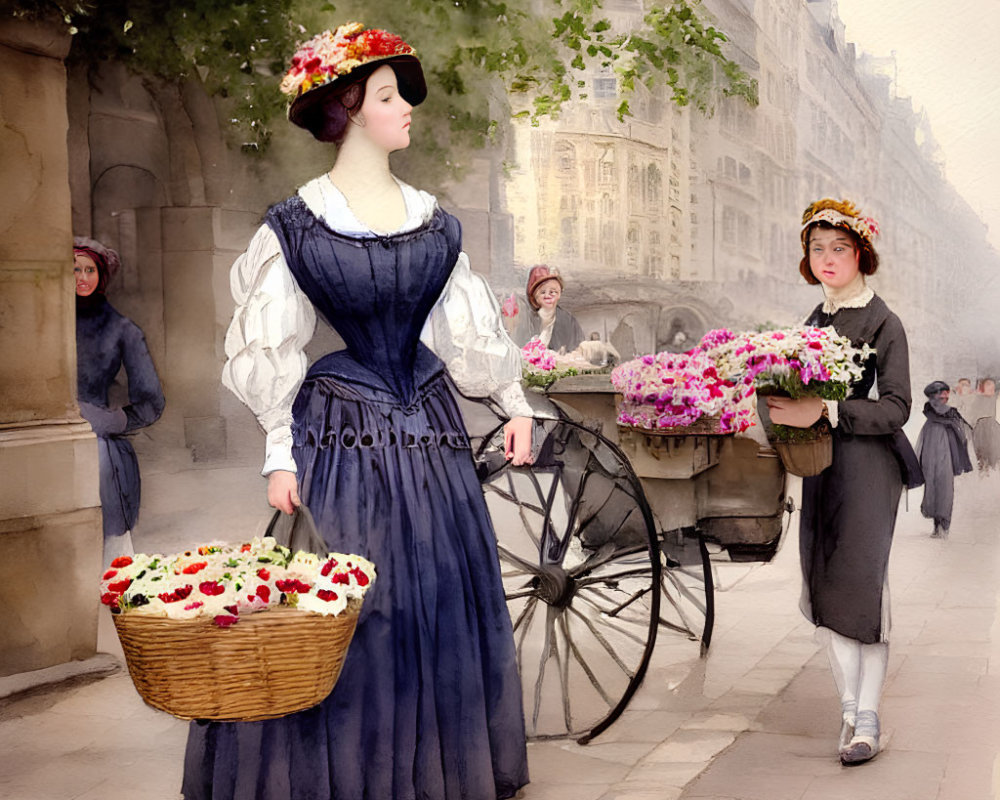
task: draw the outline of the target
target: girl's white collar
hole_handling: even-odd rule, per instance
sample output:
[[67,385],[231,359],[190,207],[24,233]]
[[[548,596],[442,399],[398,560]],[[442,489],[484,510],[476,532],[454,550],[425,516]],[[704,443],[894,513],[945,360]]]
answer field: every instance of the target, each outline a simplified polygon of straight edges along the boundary
[[825,297],[822,309],[824,313],[831,314],[843,308],[863,308],[874,298],[874,291],[867,286],[863,274],[859,272],[855,279],[845,286],[838,288],[833,288],[823,285]]

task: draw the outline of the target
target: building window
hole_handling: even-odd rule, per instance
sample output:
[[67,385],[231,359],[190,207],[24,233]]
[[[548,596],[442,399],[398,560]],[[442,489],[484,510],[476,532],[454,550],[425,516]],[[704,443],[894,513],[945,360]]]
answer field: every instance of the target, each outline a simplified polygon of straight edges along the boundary
[[561,251],[567,255],[575,255],[578,249],[577,244],[575,218],[563,218],[561,221],[561,239],[562,237]]
[[662,179],[660,170],[654,163],[647,166],[646,174],[647,194],[647,203],[654,209],[660,205],[662,201]]
[[609,183],[613,181],[615,176],[614,164],[612,156],[608,155],[601,159],[599,166],[599,171],[600,181],[603,183]]
[[629,226],[626,243],[627,245],[627,261],[629,265],[634,267],[638,263],[641,246],[641,232],[639,226],[634,223]]
[[599,77],[593,79],[593,89],[594,97],[600,99],[616,98],[616,78],[612,77]]
[[567,142],[560,142],[556,147],[556,162],[560,171],[566,172],[575,170],[575,149],[573,145]]
[[722,241],[727,244],[736,244],[737,238],[737,213],[735,209],[728,207],[723,209],[722,220]]

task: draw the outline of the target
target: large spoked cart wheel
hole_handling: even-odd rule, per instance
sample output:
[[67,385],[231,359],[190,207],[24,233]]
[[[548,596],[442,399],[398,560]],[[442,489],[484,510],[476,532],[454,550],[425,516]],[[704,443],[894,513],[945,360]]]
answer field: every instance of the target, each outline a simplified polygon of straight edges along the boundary
[[504,585],[512,620],[522,682],[527,733],[532,738],[576,737],[582,744],[601,733],[619,717],[647,673],[659,629],[667,629],[699,643],[711,628],[711,600],[706,598],[707,552],[699,539],[677,532],[677,541],[660,540],[641,484],[623,453],[603,435],[567,418],[536,423],[535,439],[542,445],[532,466],[515,467],[504,461],[500,431],[485,437],[475,453],[496,532]]

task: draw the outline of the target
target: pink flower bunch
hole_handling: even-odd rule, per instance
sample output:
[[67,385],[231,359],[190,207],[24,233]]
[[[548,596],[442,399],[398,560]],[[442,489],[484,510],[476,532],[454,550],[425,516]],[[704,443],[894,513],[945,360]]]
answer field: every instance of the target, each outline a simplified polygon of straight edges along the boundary
[[554,369],[556,365],[556,355],[553,351],[549,350],[543,342],[536,338],[528,342],[522,349],[522,356],[525,362],[532,368],[543,371],[550,371]]
[[736,335],[730,329],[723,328],[711,330],[704,335],[697,346],[697,349],[705,352],[721,346],[735,339]]
[[697,347],[687,353],[679,354],[664,352],[654,355],[646,355],[618,366],[611,374],[612,384],[623,395],[618,420],[622,424],[654,429],[689,426],[704,416],[719,416],[721,433],[731,433],[745,430],[750,424],[750,408],[737,408],[738,404],[752,393],[752,379],[746,376],[731,379],[721,374],[712,358]]
[[[757,390],[780,391],[794,397],[814,395],[841,400],[851,383],[861,377],[865,361],[875,351],[868,347],[854,348],[848,339],[838,335],[834,329],[805,326],[736,335],[714,346],[703,338],[702,343],[706,355],[714,360],[721,374],[731,379],[741,376],[752,381]],[[714,337],[713,341],[720,341],[722,337]]]

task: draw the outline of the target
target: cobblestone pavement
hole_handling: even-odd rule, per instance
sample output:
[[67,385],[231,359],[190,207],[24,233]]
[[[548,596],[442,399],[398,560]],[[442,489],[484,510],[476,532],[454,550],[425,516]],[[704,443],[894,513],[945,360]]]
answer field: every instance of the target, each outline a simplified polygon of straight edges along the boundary
[[[834,754],[840,711],[823,651],[797,608],[800,583],[794,529],[772,563],[765,565],[719,565],[715,638],[709,656],[658,659],[622,719],[588,746],[553,740],[528,745],[532,782],[523,792],[523,800],[854,800],[986,800],[1000,796],[1000,624],[996,611],[1000,581],[1000,478],[971,475],[958,480],[952,536],[946,541],[929,539],[930,526],[919,514],[920,491],[910,492],[909,509],[901,509],[890,569],[894,621],[889,676],[882,705],[885,751],[867,766],[842,768]],[[121,654],[106,614],[98,647],[111,655],[93,660],[92,673],[14,693],[32,682],[29,675],[0,680],[0,726],[0,798],[19,800],[177,800],[186,724],[143,705],[115,658]],[[261,530],[267,519],[262,482],[253,478],[253,469],[192,469],[180,456],[174,464],[167,459],[144,472],[144,505],[137,549],[168,551],[226,529]]]

